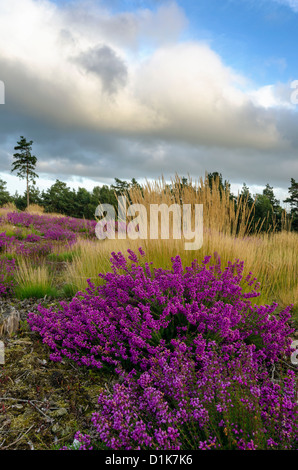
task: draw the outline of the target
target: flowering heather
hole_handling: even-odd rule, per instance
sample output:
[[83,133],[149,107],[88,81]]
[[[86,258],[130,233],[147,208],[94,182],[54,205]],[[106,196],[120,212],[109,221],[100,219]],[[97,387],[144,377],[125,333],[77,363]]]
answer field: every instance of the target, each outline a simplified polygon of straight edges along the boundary
[[28,227],[32,227],[42,234],[48,233],[47,239],[56,234],[56,238],[50,238],[53,239],[61,239],[61,235],[64,233],[67,238],[72,237],[76,238],[76,234],[80,233],[81,236],[85,236],[88,238],[95,238],[95,231],[96,221],[78,219],[67,217],[55,217],[44,215],[31,214],[23,212],[19,213],[15,212],[11,212],[6,215],[6,220],[16,226]]
[[70,230],[65,229],[61,227],[53,227],[45,231],[44,236],[46,239],[53,240],[64,240],[68,241],[72,244],[76,239],[76,234]]
[[16,254],[24,256],[33,258],[37,258],[46,256],[52,252],[53,248],[53,243],[50,241],[48,241],[40,243],[31,241],[30,243],[26,243],[18,242],[20,243],[15,243],[13,247],[13,250]]
[[4,232],[0,234],[0,252],[5,251],[9,253],[14,253],[20,255],[34,257],[46,256],[48,254],[52,252],[53,246],[52,241],[44,240],[44,241],[38,236],[34,234],[29,234],[25,239],[21,240],[13,236],[9,236]]
[[[62,218],[45,216],[34,215],[25,213],[8,213],[5,220],[15,225],[15,235],[12,236],[5,232],[0,234],[0,251],[14,252],[19,255],[34,257],[46,256],[47,254],[51,253],[54,246],[52,242],[56,242],[63,243],[67,246],[71,246],[77,239],[78,233],[83,233],[88,237],[95,237],[95,221],[87,221],[72,219],[66,217]],[[19,227],[25,227],[33,229],[39,232],[40,234],[31,233],[24,238]]]
[[[74,440],[74,441],[72,445],[72,448],[76,450],[93,450],[93,446],[91,444],[91,440],[90,436],[86,435],[84,435],[79,431],[75,433]],[[69,449],[66,445],[59,450],[69,450]]]
[[0,297],[1,297],[13,294],[14,286],[12,278],[16,268],[15,260],[13,259],[11,260],[3,258],[4,259],[0,259]]
[[52,349],[51,360],[60,361],[65,357],[75,361],[80,365],[99,368],[109,367],[122,377],[122,382],[115,385],[113,395],[103,391],[99,397],[100,412],[93,414],[93,423],[102,441],[111,449],[194,449],[225,448],[229,449],[278,448],[297,448],[297,402],[293,373],[289,371],[278,371],[278,381],[273,372],[280,369],[280,358],[290,354],[290,306],[276,315],[277,304],[262,306],[253,305],[250,300],[259,295],[259,286],[252,274],[243,277],[244,264],[238,260],[222,269],[219,256],[215,265],[210,265],[211,257],[206,257],[200,265],[196,260],[184,270],[179,256],[172,258],[172,270],[155,269],[142,259],[143,252],[140,248],[141,259],[129,249],[128,261],[122,253],[111,253],[112,272],[100,276],[105,283],[97,288],[89,280],[86,292],[79,292],[70,303],[62,302],[58,309],[46,309],[40,305],[38,314],[30,313],[28,323],[43,337],[43,341]]
[[40,241],[41,239],[41,237],[37,235],[33,234],[29,234],[24,240],[26,242],[35,243]]
[[2,232],[1,234],[0,232],[0,252],[3,251],[4,251],[15,243],[16,239],[17,238],[13,236],[11,237],[6,234],[6,232]]
[[295,400],[295,383],[293,373],[289,373],[279,384],[272,382],[270,373],[253,358],[254,346],[236,346],[217,352],[215,344],[207,344],[197,360],[193,351],[180,351],[185,342],[175,346],[173,351],[166,350],[157,358],[154,365],[137,379],[130,377],[123,382],[114,386],[113,395],[105,390],[100,393],[98,403],[101,409],[93,414],[92,420],[101,440],[111,449],[156,449],[163,450],[178,449],[249,449],[290,448],[298,449],[297,404]]

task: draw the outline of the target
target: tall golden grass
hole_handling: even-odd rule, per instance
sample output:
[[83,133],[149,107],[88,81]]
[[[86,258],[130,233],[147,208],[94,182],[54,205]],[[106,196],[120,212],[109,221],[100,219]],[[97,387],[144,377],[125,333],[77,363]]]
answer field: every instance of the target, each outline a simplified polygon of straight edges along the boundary
[[[194,189],[183,186],[181,180],[176,176],[172,183],[172,192],[163,179],[145,184],[140,188],[131,188],[127,195],[133,204],[143,204],[150,215],[149,204],[170,204],[182,202],[186,204],[203,204],[204,216],[204,227],[203,246],[198,250],[193,251],[185,250],[185,241],[183,237],[179,240],[174,239],[164,240],[160,238],[155,240],[148,238],[144,240],[118,239],[92,242],[79,242],[74,249],[78,251],[72,264],[68,265],[66,276],[67,282],[72,283],[80,290],[85,289],[87,277],[98,284],[98,272],[107,272],[110,268],[109,259],[112,251],[125,253],[128,248],[136,251],[140,245],[145,251],[147,260],[153,262],[154,267],[171,268],[171,257],[180,255],[183,265],[187,266],[195,259],[202,260],[204,256],[218,254],[224,267],[229,261],[239,260],[244,261],[245,273],[252,272],[261,284],[261,296],[256,299],[256,303],[277,301],[281,306],[292,304],[298,309],[298,234],[289,231],[290,225],[288,217],[284,216],[283,221],[283,230],[277,234],[274,230],[274,226],[266,233],[260,231],[262,220],[257,227],[253,227],[253,207],[249,209],[247,199],[240,195],[235,202],[231,199],[229,191],[221,194],[219,180],[214,180],[211,187],[206,178],[193,185]],[[251,234],[252,229],[256,230],[256,234]]]
[[41,215],[44,213],[44,207],[41,206],[37,204],[28,204],[30,205],[26,207],[25,212],[30,214],[34,214]]
[[[185,238],[164,240],[160,238],[155,239],[112,239],[88,241],[80,239],[72,248],[74,255],[72,262],[67,263],[65,271],[61,275],[59,282],[71,286],[73,292],[86,289],[88,277],[96,284],[102,282],[97,274],[109,271],[111,252],[121,252],[125,254],[128,248],[136,251],[141,246],[145,252],[147,261],[152,261],[154,266],[167,269],[171,267],[171,257],[180,255],[183,265],[187,266],[195,259],[201,261],[205,256],[219,254],[223,267],[230,261],[239,260],[244,261],[245,273],[252,272],[261,284],[261,295],[255,303],[269,303],[276,301],[283,307],[292,303],[298,315],[298,234],[290,231],[290,220],[284,213],[282,231],[277,233],[273,225],[266,233],[260,231],[264,221],[260,221],[257,226],[253,226],[253,215],[254,207],[249,207],[247,198],[240,195],[235,200],[230,197],[229,190],[222,192],[217,178],[210,185],[207,177],[192,184],[192,188],[183,185],[181,179],[176,175],[171,184],[172,190],[163,179],[153,182],[147,182],[140,188],[132,187],[126,195],[133,204],[142,204],[147,209],[148,223],[150,223],[150,204],[190,204],[194,208],[194,204],[203,204],[204,231],[202,248],[195,250],[185,250]],[[30,285],[41,286],[45,289],[56,284],[57,279],[53,279],[44,264],[38,268],[30,266],[29,260],[19,260],[18,284],[22,286]],[[39,210],[36,206],[28,210]]]
[[29,206],[24,211],[30,214],[42,215],[44,214],[51,217],[65,217],[65,215],[58,213],[45,213],[45,208],[37,204],[29,204]]
[[22,257],[18,257],[18,269],[16,273],[16,279],[18,284],[24,286],[28,283],[35,284],[43,285],[45,286],[51,284],[53,280],[53,275],[49,273],[49,272],[45,263],[40,264],[37,266],[33,266],[29,261]]
[[0,209],[0,216],[4,216],[9,212],[17,212],[17,209],[14,203],[12,202],[11,202],[4,204]]
[[145,260],[153,262],[153,266],[169,269],[171,265],[171,257],[180,255],[183,265],[188,266],[195,259],[201,260],[210,254],[215,262],[215,253],[219,255],[224,268],[229,261],[239,260],[244,262],[244,274],[252,272],[261,284],[261,296],[255,300],[258,304],[276,301],[283,307],[290,304],[294,304],[295,309],[298,309],[298,259],[297,252],[298,234],[286,232],[277,233],[273,235],[263,234],[258,236],[240,237],[234,237],[216,232],[204,233],[204,242],[202,248],[196,251],[185,251],[183,240],[110,240],[94,242],[81,242],[74,248],[77,252],[72,263],[68,264],[64,278],[68,284],[72,284],[75,290],[86,290],[86,279],[90,278],[96,285],[101,282],[97,274],[110,271],[110,256],[112,251],[125,253],[128,248],[137,251],[140,245],[146,253]]
[[18,297],[22,298],[35,297],[40,298],[46,295],[56,295],[56,289],[54,285],[54,277],[53,273],[50,273],[45,262],[41,263],[37,266],[34,266],[30,261],[22,257],[18,257],[17,260],[18,268],[16,272],[15,279],[17,284],[16,291]]
[[190,204],[193,211],[196,204],[203,204],[204,229],[208,229],[225,234],[243,236],[251,231],[261,229],[262,222],[253,227],[253,221],[254,203],[250,208],[248,202],[248,197],[241,194],[237,196],[236,201],[232,196],[228,186],[224,192],[221,187],[219,177],[213,178],[210,183],[207,176],[196,181],[189,180],[189,184],[185,185],[180,177],[177,174],[169,186],[163,178],[152,182],[147,181],[142,187],[133,186],[128,190],[127,195],[133,204],[141,204],[146,207],[147,213],[149,218],[151,204],[165,204],[169,206],[173,204]]

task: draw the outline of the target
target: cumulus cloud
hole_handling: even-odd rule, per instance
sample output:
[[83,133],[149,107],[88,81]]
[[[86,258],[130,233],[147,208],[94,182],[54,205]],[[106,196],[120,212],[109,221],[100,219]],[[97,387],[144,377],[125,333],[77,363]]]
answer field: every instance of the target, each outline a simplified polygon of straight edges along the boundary
[[[291,170],[296,170],[297,112],[289,105],[287,84],[274,85],[252,90],[246,78],[225,64],[221,57],[207,44],[196,41],[184,41],[180,39],[187,22],[184,12],[175,2],[163,3],[153,11],[144,8],[131,12],[113,13],[102,5],[74,3],[62,7],[45,0],[12,0],[0,3],[0,80],[4,81],[6,89],[6,104],[0,108],[0,135],[2,140],[0,170],[9,171],[9,160],[13,149],[12,142],[22,134],[35,142],[40,172],[59,176],[64,179],[73,175],[95,178],[156,176],[178,172],[200,174],[206,171],[224,171],[228,178],[238,177],[244,172],[252,178],[267,179],[268,170],[280,182],[288,181]],[[281,162],[281,155],[288,157]]]
[[278,132],[272,115],[261,108],[254,106],[250,98],[240,88],[245,83],[245,79],[223,64],[219,56],[206,45],[197,43],[188,42],[158,49],[139,69],[136,80],[136,94],[142,103],[156,115],[158,124],[155,130],[159,136],[163,133],[169,137],[185,140],[196,145],[202,144],[238,147],[251,146],[257,148],[271,148],[278,144],[279,138]]

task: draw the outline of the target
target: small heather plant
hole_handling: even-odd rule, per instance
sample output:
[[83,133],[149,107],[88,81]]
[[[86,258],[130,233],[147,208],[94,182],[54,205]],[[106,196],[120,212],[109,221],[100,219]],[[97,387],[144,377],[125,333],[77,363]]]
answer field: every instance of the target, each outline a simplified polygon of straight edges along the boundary
[[14,284],[13,277],[16,270],[16,264],[15,259],[2,258],[1,260],[0,258],[0,298],[8,296],[13,294],[14,292]]
[[3,232],[1,233],[0,234],[0,251],[3,252],[5,251],[14,244],[16,239],[15,236],[10,236],[5,233],[7,232]]
[[41,237],[40,236],[33,233],[29,234],[24,239],[24,241],[28,242],[33,243],[39,242],[41,239]]
[[[98,402],[100,410],[93,414],[92,420],[101,441],[110,449],[294,449],[298,449],[297,398],[294,373],[282,364],[281,359],[290,354],[290,306],[276,314],[277,304],[261,306],[253,305],[251,299],[259,295],[259,285],[251,273],[243,277],[244,264],[238,260],[222,268],[219,256],[215,265],[210,265],[211,257],[205,257],[200,265],[195,259],[191,265],[183,269],[180,257],[172,258],[172,269],[168,270],[154,268],[142,259],[144,252],[139,248],[141,259],[129,249],[128,259],[121,253],[111,253],[112,272],[99,275],[104,282],[97,288],[89,280],[86,292],[79,292],[70,303],[61,302],[58,309],[39,307],[39,313],[30,313],[28,323],[43,337],[43,341],[52,349],[51,359],[58,362],[65,358],[76,361],[79,365],[113,370],[120,377],[112,393],[101,391]],[[81,440],[83,449],[89,441],[88,436]]]

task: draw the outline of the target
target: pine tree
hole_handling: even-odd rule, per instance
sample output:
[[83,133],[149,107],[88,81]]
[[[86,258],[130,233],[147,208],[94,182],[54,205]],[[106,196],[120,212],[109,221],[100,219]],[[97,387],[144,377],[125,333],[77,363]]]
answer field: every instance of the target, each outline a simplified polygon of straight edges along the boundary
[[276,212],[280,206],[280,201],[276,199],[275,195],[274,194],[273,187],[271,186],[267,183],[265,188],[263,191],[263,195],[267,197],[269,200],[273,210],[273,212]]
[[290,196],[286,199],[285,198],[284,203],[289,203],[290,205],[292,214],[298,215],[298,182],[295,181],[295,179],[291,178],[291,185],[289,189]]
[[34,171],[36,166],[37,158],[31,154],[32,147],[33,141],[27,142],[25,138],[21,136],[14,149],[17,152],[13,155],[14,159],[12,168],[11,172],[17,171],[17,176],[21,179],[26,179],[27,206],[29,206],[29,183],[31,182],[35,185],[35,178],[38,178],[38,176]]
[[292,225],[293,229],[298,231],[298,182],[296,182],[294,178],[291,178],[291,185],[289,188],[289,192],[290,196],[286,199],[285,198],[284,203],[289,203],[291,210],[292,221]]

